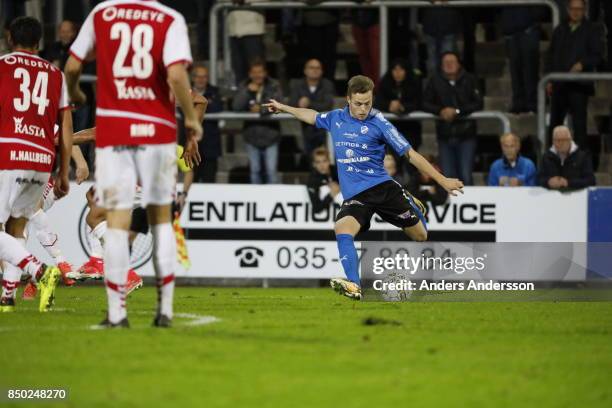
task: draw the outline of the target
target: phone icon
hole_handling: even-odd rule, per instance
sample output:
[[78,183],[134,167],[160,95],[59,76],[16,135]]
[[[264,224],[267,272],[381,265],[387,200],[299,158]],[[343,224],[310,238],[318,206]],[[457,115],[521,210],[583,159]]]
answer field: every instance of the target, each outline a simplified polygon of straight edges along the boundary
[[256,247],[251,246],[248,246],[237,249],[235,252],[235,256],[239,258],[240,263],[240,267],[249,268],[257,268],[259,265],[259,258],[264,255],[262,250]]

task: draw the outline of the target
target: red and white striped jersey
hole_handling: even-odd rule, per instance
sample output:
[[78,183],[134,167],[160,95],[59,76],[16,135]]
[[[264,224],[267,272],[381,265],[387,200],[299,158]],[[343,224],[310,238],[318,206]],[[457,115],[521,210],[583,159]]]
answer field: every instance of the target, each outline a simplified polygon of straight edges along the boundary
[[50,62],[31,53],[23,51],[18,51],[0,57],[0,170],[31,170],[43,172],[51,172],[55,158],[54,131],[60,110],[69,108],[66,86],[63,73]]
[[70,50],[75,58],[82,60],[95,49],[97,64],[97,100],[96,123],[97,130],[96,143],[98,147],[121,145],[158,144],[174,142],[176,138],[176,124],[174,103],[167,81],[167,67],[177,63],[190,64],[192,60],[186,24],[182,15],[174,10],[155,1],[137,0],[112,0],[103,2],[94,8],[87,18]]

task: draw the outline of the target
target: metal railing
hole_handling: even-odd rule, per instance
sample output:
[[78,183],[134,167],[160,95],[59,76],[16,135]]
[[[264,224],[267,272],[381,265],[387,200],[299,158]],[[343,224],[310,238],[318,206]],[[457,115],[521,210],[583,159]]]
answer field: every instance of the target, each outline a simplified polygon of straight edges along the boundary
[[546,103],[546,87],[549,82],[585,82],[601,80],[612,80],[612,73],[550,73],[541,78],[538,84],[538,138],[540,142],[540,149],[542,154],[544,153],[547,147]]
[[[206,113],[205,120],[297,120],[293,115],[283,113],[281,114],[267,115],[263,116],[258,113],[244,112],[225,111],[214,113]],[[509,118],[504,112],[498,111],[476,111],[465,118],[477,120],[486,119],[496,120],[500,123],[503,133],[509,133],[511,130],[511,124]],[[416,111],[406,115],[398,115],[391,113],[383,113],[384,117],[388,119],[403,121],[410,120],[417,120],[421,121],[428,120],[440,120],[437,116],[426,112]],[[96,82],[98,78],[94,75],[84,74],[80,77],[80,82],[92,83]]]
[[[297,120],[294,116],[285,113],[263,116],[257,113],[243,112],[236,112],[227,111],[215,113],[207,113],[204,120],[293,120]],[[499,120],[503,133],[509,133],[511,129],[510,121],[504,113],[499,111],[477,111],[466,117],[469,119],[490,119]],[[418,111],[405,115],[399,115],[388,113],[383,114],[387,119],[403,121],[410,120],[439,120],[438,116],[425,112]]]
[[[212,7],[210,14],[209,37],[210,44],[209,49],[209,61],[210,81],[214,84],[218,84],[218,54],[217,50],[218,40],[219,11],[223,11],[226,17],[228,10],[237,9],[250,10],[283,9],[289,8],[296,9],[316,9],[378,8],[379,12],[379,21],[380,27],[388,27],[388,14],[389,8],[408,8],[451,7],[481,7],[526,5],[535,6],[547,6],[551,9],[554,27],[560,23],[560,13],[557,3],[553,0],[459,0],[438,4],[423,0],[380,0],[369,3],[357,3],[350,1],[331,1],[313,5],[309,5],[299,2],[282,1],[257,3],[240,6],[235,5],[230,2],[219,2]],[[380,72],[385,73],[388,68],[388,29],[382,29],[380,33]],[[225,75],[231,71],[231,61],[229,47],[229,37],[228,30],[224,30],[224,36],[223,40]]]

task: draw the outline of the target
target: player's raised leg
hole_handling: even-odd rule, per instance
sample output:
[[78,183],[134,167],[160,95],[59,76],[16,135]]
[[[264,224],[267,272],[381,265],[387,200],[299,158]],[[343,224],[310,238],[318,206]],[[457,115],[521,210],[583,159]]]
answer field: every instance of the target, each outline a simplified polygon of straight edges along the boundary
[[339,293],[350,298],[357,300],[361,299],[361,293],[359,273],[359,263],[357,251],[354,242],[354,238],[360,230],[361,226],[355,217],[349,216],[345,216],[338,220],[335,225],[335,231],[339,255],[339,261],[342,265],[347,279],[341,278],[335,278],[330,281],[332,288]]

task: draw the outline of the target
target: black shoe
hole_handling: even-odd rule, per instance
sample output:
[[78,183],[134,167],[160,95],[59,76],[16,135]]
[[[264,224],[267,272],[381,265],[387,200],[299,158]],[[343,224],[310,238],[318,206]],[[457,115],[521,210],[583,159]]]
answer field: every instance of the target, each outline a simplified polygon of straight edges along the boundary
[[153,322],[153,326],[155,327],[166,328],[170,328],[171,326],[172,320],[167,316],[162,314],[158,314],[155,318]]
[[111,323],[107,316],[98,326],[103,329],[120,328],[130,328],[129,322],[127,318],[127,317],[121,320],[120,322],[116,323]]
[[0,299],[0,312],[14,312],[15,310],[15,302],[14,298],[10,297],[4,297]]

